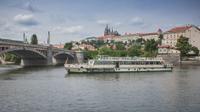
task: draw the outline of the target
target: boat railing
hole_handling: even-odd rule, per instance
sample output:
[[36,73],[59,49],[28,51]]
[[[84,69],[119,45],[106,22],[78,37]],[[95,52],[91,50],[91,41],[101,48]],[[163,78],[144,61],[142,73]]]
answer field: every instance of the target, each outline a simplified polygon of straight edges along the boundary
[[137,60],[141,61],[142,60],[147,61],[147,60],[152,61],[156,61],[160,60],[158,61],[163,60],[161,57],[151,58],[147,57],[149,58],[145,57],[101,57],[97,59],[100,60],[108,60],[110,61],[115,60],[119,60],[119,61],[123,60],[121,61],[126,60],[136,60],[137,62]]

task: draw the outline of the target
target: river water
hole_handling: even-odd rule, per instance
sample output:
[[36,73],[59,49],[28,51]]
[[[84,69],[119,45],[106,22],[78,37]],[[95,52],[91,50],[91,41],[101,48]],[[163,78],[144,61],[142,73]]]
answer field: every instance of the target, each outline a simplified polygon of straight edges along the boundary
[[200,66],[183,66],[174,68],[173,72],[156,72],[134,73],[115,73],[109,74],[105,73],[99,74],[74,74],[68,75],[63,67],[49,67],[27,68],[19,68],[14,70],[0,69],[0,112],[200,112]]

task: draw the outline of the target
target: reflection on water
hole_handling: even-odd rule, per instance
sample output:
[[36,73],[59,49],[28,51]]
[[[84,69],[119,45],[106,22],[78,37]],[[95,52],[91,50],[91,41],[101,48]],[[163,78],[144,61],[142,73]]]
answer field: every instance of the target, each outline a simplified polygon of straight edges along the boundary
[[0,112],[39,112],[61,112],[65,111],[80,112],[100,111],[115,112],[122,112],[126,111],[131,112],[137,111],[142,112],[146,111],[151,112],[199,112],[200,108],[200,85],[199,87],[200,79],[200,67],[196,66],[181,66],[176,68],[171,72],[154,72],[132,73],[110,73],[88,74],[66,74],[64,67],[45,67],[25,68],[21,68],[16,70],[0,71]]

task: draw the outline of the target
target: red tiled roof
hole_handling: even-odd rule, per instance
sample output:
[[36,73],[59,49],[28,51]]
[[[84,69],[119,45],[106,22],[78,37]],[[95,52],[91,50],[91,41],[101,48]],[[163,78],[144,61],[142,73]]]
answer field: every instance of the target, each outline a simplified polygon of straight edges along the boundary
[[53,47],[60,48],[64,48],[64,44],[57,44],[53,45]]
[[183,32],[191,28],[193,26],[180,26],[182,27],[177,27],[173,28],[166,32],[178,33],[179,32]]
[[151,33],[141,33],[138,35],[142,36],[153,35],[157,35],[159,33],[153,32]]
[[117,38],[120,36],[110,35],[105,35],[107,36],[101,36],[96,38],[99,39],[105,39],[112,38],[110,39]]
[[141,36],[154,35],[158,35],[158,33],[156,32],[153,32],[149,33],[125,33],[125,36],[132,36],[136,35]]

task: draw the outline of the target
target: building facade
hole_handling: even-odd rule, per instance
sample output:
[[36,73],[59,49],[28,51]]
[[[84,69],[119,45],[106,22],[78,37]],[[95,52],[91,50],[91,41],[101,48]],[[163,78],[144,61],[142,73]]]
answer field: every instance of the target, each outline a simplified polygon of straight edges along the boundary
[[171,29],[163,34],[162,46],[163,45],[168,45],[172,47],[176,47],[177,40],[181,37],[179,36],[183,36],[189,38],[189,43],[193,46],[198,47],[196,48],[200,49],[200,43],[199,45],[200,39],[200,29],[197,27],[193,25],[185,25],[187,26],[176,27]]
[[155,33],[157,32],[153,33],[145,33],[139,34],[141,38],[143,38],[145,40],[152,40],[150,39],[158,40],[159,38],[159,33]]
[[53,45],[53,47],[63,49],[64,48],[64,44],[57,44]]
[[161,46],[158,46],[158,54],[180,54],[180,51],[175,49],[175,48],[168,45],[163,46],[165,45]]
[[124,35],[117,37],[119,38],[114,38],[115,43],[116,42],[119,42],[128,43],[134,40],[136,40],[142,37],[138,36],[140,35],[135,34],[131,34],[129,35]]
[[118,38],[113,39],[118,42],[128,42],[139,39],[140,38],[141,38],[145,40],[152,40],[150,39],[158,40],[160,35],[162,34],[162,30],[160,29],[159,28],[158,32],[146,33],[141,33],[129,34],[125,33],[125,35],[119,36],[118,37]]

